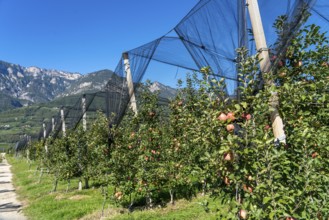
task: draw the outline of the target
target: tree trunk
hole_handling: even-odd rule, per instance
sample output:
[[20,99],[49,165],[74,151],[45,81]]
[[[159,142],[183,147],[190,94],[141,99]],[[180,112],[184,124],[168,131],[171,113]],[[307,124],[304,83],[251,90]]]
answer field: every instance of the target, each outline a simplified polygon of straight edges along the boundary
[[70,180],[69,178],[67,184],[66,193],[67,193],[70,187]]
[[83,179],[85,180],[85,189],[88,189],[89,187],[89,179],[87,178]]
[[52,192],[56,192],[57,191],[58,179],[56,175],[54,182],[53,188]]
[[150,208],[151,208],[153,207],[153,203],[151,195],[152,194],[148,192],[147,195],[147,199],[146,197],[147,203],[147,204],[149,207]]
[[205,196],[206,193],[206,189],[207,183],[205,179],[204,182],[202,186],[202,196]]
[[103,185],[102,188],[103,197],[102,212],[102,218],[104,215],[104,211],[107,198],[107,193],[106,189],[104,189]]
[[173,205],[174,205],[174,191],[173,190],[169,190],[170,196],[170,204]]

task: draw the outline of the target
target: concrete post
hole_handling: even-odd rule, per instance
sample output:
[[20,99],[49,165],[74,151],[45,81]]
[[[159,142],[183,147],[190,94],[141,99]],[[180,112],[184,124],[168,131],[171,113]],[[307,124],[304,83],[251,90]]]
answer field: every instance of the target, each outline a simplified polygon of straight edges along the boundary
[[123,53],[124,64],[125,68],[126,76],[128,85],[130,100],[130,104],[133,111],[137,114],[137,107],[135,95],[134,91],[134,87],[133,83],[132,74],[131,72],[129,58],[128,53]]
[[[253,31],[253,35],[255,40],[257,50],[261,53],[259,55],[261,60],[260,63],[260,68],[263,74],[267,74],[270,70],[271,65],[268,48],[267,47],[264,31],[262,23],[261,17],[257,0],[247,0],[248,8]],[[276,141],[281,141],[279,142],[286,143],[286,139],[283,122],[279,114],[278,109],[279,102],[278,97],[276,93],[272,93],[270,100],[270,104],[273,110],[270,114],[271,114],[271,119],[273,131]],[[265,81],[265,85],[269,87],[275,83],[271,81]]]
[[67,136],[66,135],[66,128],[65,121],[64,110],[65,109],[61,108],[61,117],[62,127],[63,137]]

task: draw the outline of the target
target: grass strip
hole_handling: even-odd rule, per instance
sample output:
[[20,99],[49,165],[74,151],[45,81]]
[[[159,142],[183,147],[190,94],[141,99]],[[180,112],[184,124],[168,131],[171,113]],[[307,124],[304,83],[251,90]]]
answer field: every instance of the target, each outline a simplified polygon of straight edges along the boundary
[[77,178],[71,181],[69,190],[66,193],[67,187],[67,183],[60,181],[58,184],[57,192],[51,192],[53,185],[53,178],[51,174],[44,173],[40,183],[38,183],[40,171],[36,171],[36,164],[34,163],[29,167],[28,162],[24,159],[19,159],[11,157],[6,157],[12,166],[12,171],[14,174],[13,181],[20,200],[22,201],[24,208],[24,214],[31,220],[49,220],[66,219],[70,220],[77,219],[89,220],[96,219],[135,220],[145,220],[149,219],[170,220],[178,219],[180,220],[205,219],[216,219],[214,212],[205,212],[204,208],[200,204],[206,200],[211,201],[209,205],[209,210],[215,210],[215,206],[216,202],[211,199],[207,196],[203,197],[199,196],[190,200],[181,199],[176,201],[175,205],[168,204],[164,207],[158,207],[151,209],[143,209],[146,207],[137,207],[131,214],[124,208],[108,203],[103,218],[101,212],[103,200],[100,189],[98,188],[85,189],[81,191],[77,191],[78,182]]

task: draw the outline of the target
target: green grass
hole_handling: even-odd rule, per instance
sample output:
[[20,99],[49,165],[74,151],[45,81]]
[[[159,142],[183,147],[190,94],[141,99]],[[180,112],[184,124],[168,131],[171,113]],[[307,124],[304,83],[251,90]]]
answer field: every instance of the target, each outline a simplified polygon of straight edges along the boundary
[[[35,220],[80,219],[87,220],[100,219],[103,199],[99,188],[77,191],[78,180],[72,180],[70,189],[66,193],[67,183],[63,182],[59,182],[57,192],[53,193],[50,192],[53,186],[53,179],[51,174],[44,174],[40,183],[38,183],[40,172],[36,172],[36,165],[32,164],[30,168],[26,160],[13,158],[7,156],[8,161],[12,166],[12,170],[14,174],[14,182],[19,198],[23,203],[24,207],[23,212],[30,220]],[[207,196],[205,197],[199,196],[190,200],[183,199],[176,201],[175,205],[169,204],[165,207],[143,210],[136,208],[134,212],[128,213],[127,209],[116,206],[107,202],[104,218],[101,219],[129,220],[145,220],[150,219],[171,220],[178,219],[176,220],[212,219],[216,219],[214,213],[206,213],[200,203],[206,200],[210,202],[209,206],[210,210],[216,210],[215,201]]]
[[53,193],[50,192],[53,186],[53,179],[51,175],[45,173],[40,183],[38,183],[39,177],[39,172],[35,172],[36,166],[32,165],[30,169],[28,164],[25,160],[12,158],[9,158],[9,161],[12,166],[12,170],[14,174],[14,178],[13,180],[20,198],[24,205],[24,213],[28,218],[32,220],[36,219],[37,220],[41,219],[45,220],[62,219],[77,219],[101,209],[103,200],[99,189],[90,189],[81,191],[77,191],[77,180],[72,181],[70,190],[66,193],[67,183],[59,182],[57,192]]
[[0,143],[0,152],[6,152],[7,149],[12,147],[12,144],[8,143]]
[[[204,197],[200,197],[188,201],[183,199],[176,202],[175,205],[168,204],[168,206],[163,208],[157,208],[149,210],[137,211],[130,213],[121,214],[109,219],[122,220],[141,220],[139,219],[148,220],[152,220],[154,219],[161,220],[211,220],[216,219],[215,213],[209,213],[205,212],[204,208],[199,204],[205,200],[211,201],[208,196]],[[211,203],[208,207],[212,210],[216,209],[214,208],[215,203]]]

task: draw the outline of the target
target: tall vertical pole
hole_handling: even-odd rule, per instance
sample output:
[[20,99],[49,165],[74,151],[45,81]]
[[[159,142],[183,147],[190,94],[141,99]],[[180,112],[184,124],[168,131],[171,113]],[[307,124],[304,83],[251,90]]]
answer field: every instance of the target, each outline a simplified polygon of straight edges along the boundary
[[[253,31],[253,35],[255,40],[257,50],[261,53],[259,55],[261,60],[260,63],[260,69],[263,75],[269,73],[271,64],[270,61],[269,52],[267,46],[263,27],[259,8],[257,0],[247,0],[248,8]],[[279,102],[277,93],[272,93],[270,99],[270,104],[273,110],[271,112],[271,119],[274,136],[277,141],[284,143],[286,138],[283,126],[283,122],[279,114],[278,109]],[[275,82],[267,80],[264,84],[269,87],[273,85]]]
[[82,98],[82,109],[83,115],[82,119],[83,125],[83,130],[85,131],[87,130],[87,126],[86,113],[86,95],[84,94]]
[[[83,115],[82,117],[83,131],[86,131],[87,129],[86,112],[86,95],[84,94],[82,98],[82,111]],[[82,181],[80,177],[79,179],[78,186],[78,190],[81,191],[82,189]],[[81,147],[79,144],[79,160],[80,162],[81,156]],[[86,187],[88,185],[88,181],[89,180],[85,179],[86,183]],[[82,167],[81,163],[79,162],[79,166]]]
[[66,135],[66,128],[65,123],[64,110],[62,106],[61,111],[61,117],[62,127],[63,137],[67,136]]
[[[45,141],[47,137],[46,125],[44,121],[43,124],[43,135]],[[47,154],[48,152],[48,148],[46,142],[45,143],[45,150]]]
[[134,89],[133,81],[130,66],[129,57],[127,52],[123,53],[123,55],[124,63],[126,75],[128,86],[129,91],[130,103],[132,109],[137,115],[137,107],[136,100],[135,96]]
[[52,133],[55,129],[55,120],[53,116],[52,119]]
[[46,126],[44,121],[43,124],[43,136],[45,140],[46,138],[46,134],[47,136],[46,130]]

